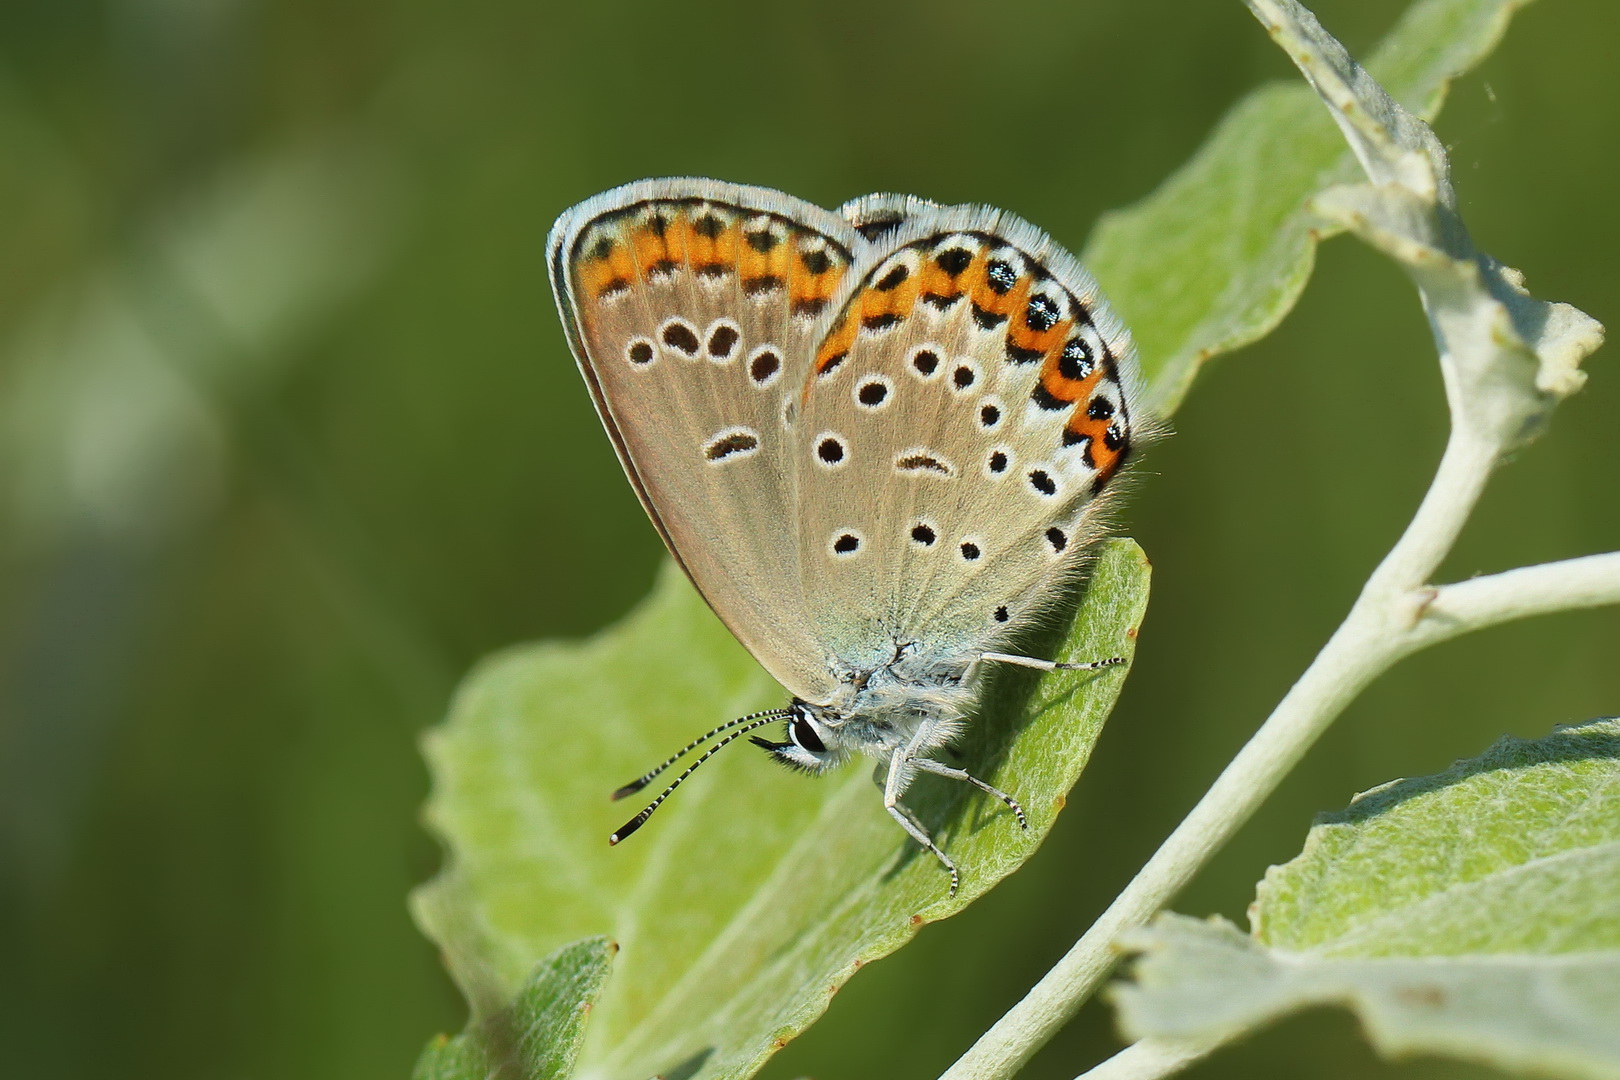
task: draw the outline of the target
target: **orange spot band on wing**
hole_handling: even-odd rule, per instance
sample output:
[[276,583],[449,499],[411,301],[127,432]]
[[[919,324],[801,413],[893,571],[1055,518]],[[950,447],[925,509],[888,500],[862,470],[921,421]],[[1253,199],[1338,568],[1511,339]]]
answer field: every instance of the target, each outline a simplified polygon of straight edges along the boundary
[[859,331],[859,322],[846,314],[840,323],[830,332],[817,352],[815,369],[818,374],[825,373],[842,361],[853,345]]
[[1012,288],[1003,293],[998,293],[992,286],[989,271],[992,260],[988,258],[988,252],[981,252],[961,277],[978,312],[990,317],[996,322],[1004,322],[1015,312],[1021,312],[1027,305],[1030,292],[1034,282],[1033,277],[1027,273],[1019,277]]
[[581,285],[583,295],[593,300],[600,300],[611,295],[628,290],[637,280],[635,256],[619,236],[604,237],[604,241],[611,244],[604,257],[589,251],[575,261],[575,270]]
[[634,250],[636,262],[643,277],[652,275],[662,270],[672,269],[679,264],[670,254],[666,236],[645,227],[639,227],[633,230],[630,242]]
[[768,251],[760,251],[745,240],[739,251],[738,267],[745,287],[752,281],[759,289],[765,286],[778,287],[786,286],[789,269],[788,260],[791,251],[791,239],[778,240]]
[[962,287],[959,283],[960,277],[953,278],[945,269],[938,265],[937,259],[930,254],[925,256],[916,276],[919,294],[924,297],[930,297],[948,300],[961,296]]
[[722,219],[701,209],[688,223],[689,262],[698,273],[714,273],[732,270],[736,268],[739,224],[735,221],[715,227]]
[[1062,320],[1046,331],[1037,331],[1030,328],[1023,318],[1015,319],[1007,335],[1008,353],[1009,358],[1022,363],[1032,363],[1037,359],[1041,360],[1043,374],[1049,368],[1056,371],[1056,355],[1066,341],[1074,325],[1073,320]]
[[1087,402],[1095,391],[1104,373],[1099,365],[1088,377],[1082,380],[1071,379],[1063,374],[1060,367],[1060,354],[1054,351],[1048,355],[1041,371],[1041,384],[1046,393],[1055,399],[1066,402]]
[[919,294],[919,285],[916,276],[908,273],[905,280],[887,291],[868,286],[859,297],[856,306],[859,313],[860,325],[868,330],[877,330],[892,326],[910,316]]
[[828,246],[808,251],[803,250],[795,237],[790,263],[791,269],[788,279],[790,309],[793,314],[811,316],[819,314],[826,306],[847,268],[844,258],[838,251]]

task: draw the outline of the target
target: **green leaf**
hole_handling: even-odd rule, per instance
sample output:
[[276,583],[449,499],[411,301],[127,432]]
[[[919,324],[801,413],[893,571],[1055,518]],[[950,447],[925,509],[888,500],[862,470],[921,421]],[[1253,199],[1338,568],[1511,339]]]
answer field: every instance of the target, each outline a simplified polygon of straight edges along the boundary
[[1123,1025],[1131,1036],[1223,1042],[1289,1011],[1320,1003],[1343,1003],[1361,1018],[1373,1043],[1387,1055],[1432,1052],[1555,1077],[1620,1078],[1620,720],[1610,719],[1564,728],[1541,740],[1502,739],[1483,755],[1434,776],[1396,782],[1359,796],[1347,809],[1317,822],[1300,857],[1268,873],[1251,908],[1252,936],[1228,924],[1167,915],[1128,943],[1146,953],[1135,969],[1136,984],[1115,990]]
[[[746,745],[718,755],[635,836],[611,850],[605,840],[639,805],[609,804],[607,794],[719,720],[783,702],[783,694],[726,632],[676,571],[668,569],[650,599],[619,624],[581,644],[546,643],[514,649],[483,663],[460,690],[448,721],[426,740],[435,785],[427,817],[449,851],[447,868],[413,898],[418,922],[444,950],[450,969],[482,1018],[511,998],[536,957],[584,933],[608,933],[624,947],[591,1027],[579,1069],[612,1076],[740,1077],[748,1075],[824,1011],[830,997],[861,965],[901,947],[924,923],[951,916],[1021,864],[1039,845],[1079,774],[1123,681],[1123,669],[1049,675],[1013,670],[997,675],[961,749],[964,767],[1019,798],[1031,822],[1026,833],[1000,803],[960,783],[924,776],[906,799],[963,871],[962,891],[950,898],[946,874],[888,817],[864,764],[818,780],[788,774]],[[1068,637],[1036,643],[1050,654],[1081,660],[1129,655],[1146,602],[1148,566],[1134,543],[1114,540],[1102,545]]]
[[[1310,88],[1291,82],[1262,85],[1230,110],[1197,154],[1144,200],[1102,218],[1083,256],[1134,335],[1149,386],[1149,408],[1163,416],[1176,410],[1203,362],[1259,339],[1275,327],[1293,306],[1311,273],[1316,243],[1341,228],[1315,215],[1306,203],[1320,191],[1361,178],[1357,160]],[[1413,5],[1367,63],[1395,98],[1419,116],[1436,116],[1451,82],[1492,52],[1513,12],[1527,0],[1427,0]]]
[[511,1007],[452,1038],[441,1036],[429,1044],[418,1061],[412,1080],[568,1080],[583,1041],[587,1019],[602,989],[617,945],[598,935],[566,945],[541,960]]

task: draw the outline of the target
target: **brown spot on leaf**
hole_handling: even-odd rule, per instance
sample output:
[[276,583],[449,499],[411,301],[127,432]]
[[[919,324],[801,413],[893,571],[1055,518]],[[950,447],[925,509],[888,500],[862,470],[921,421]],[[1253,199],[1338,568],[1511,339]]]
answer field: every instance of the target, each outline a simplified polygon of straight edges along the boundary
[[1432,985],[1396,987],[1396,995],[1402,1002],[1411,1006],[1438,1009],[1447,1004],[1447,995],[1442,988]]

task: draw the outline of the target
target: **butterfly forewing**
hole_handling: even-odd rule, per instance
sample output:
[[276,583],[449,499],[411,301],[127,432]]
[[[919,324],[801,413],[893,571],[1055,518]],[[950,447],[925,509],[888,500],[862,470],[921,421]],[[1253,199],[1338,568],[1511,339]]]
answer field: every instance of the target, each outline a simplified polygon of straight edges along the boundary
[[1130,453],[1134,377],[1128,339],[1104,305],[1090,276],[1036,229],[1000,211],[945,207],[888,197],[846,207],[876,246],[852,271],[850,288],[817,346],[802,391],[797,468],[802,519],[800,573],[818,639],[853,668],[886,661],[911,642],[948,665],[998,639],[1051,599],[1055,581],[1073,571],[1080,551],[1095,532],[1088,517],[1096,498]]
[[789,691],[813,701],[824,698],[832,686],[823,648],[803,610],[798,562],[796,477],[790,444],[798,395],[833,299],[864,239],[841,217],[774,192],[704,181],[650,181],[600,195],[565,214],[551,234],[551,270],[563,320],[601,416],[647,512],[698,589],[744,645]]

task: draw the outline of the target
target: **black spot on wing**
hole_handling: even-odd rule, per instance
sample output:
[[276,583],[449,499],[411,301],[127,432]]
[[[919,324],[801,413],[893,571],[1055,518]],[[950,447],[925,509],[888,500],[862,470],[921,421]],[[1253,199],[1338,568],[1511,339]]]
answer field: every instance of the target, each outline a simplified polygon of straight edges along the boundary
[[936,265],[948,275],[954,278],[962,273],[971,263],[973,259],[973,253],[969,250],[962,248],[951,248],[938,254],[935,259]]
[[904,263],[896,265],[875,284],[874,288],[881,292],[890,292],[905,282],[910,276],[909,268]]
[[672,323],[664,328],[662,332],[662,339],[664,344],[688,356],[695,356],[700,348],[698,337],[692,327],[683,323]]

